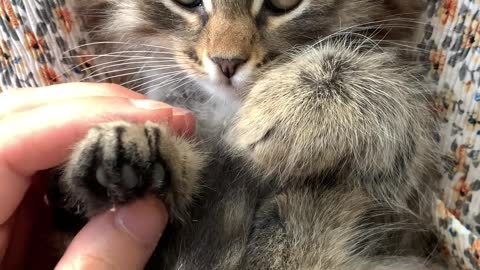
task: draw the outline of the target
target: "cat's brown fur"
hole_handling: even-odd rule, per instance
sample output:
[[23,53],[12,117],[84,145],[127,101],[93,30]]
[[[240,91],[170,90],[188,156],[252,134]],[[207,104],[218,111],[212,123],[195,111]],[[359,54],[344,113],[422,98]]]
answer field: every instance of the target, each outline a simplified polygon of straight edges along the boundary
[[[198,115],[199,130],[194,147],[182,139],[173,138],[163,128],[149,124],[144,127],[132,124],[116,123],[96,128],[77,148],[62,179],[63,191],[87,216],[113,204],[123,203],[150,192],[167,199],[173,218],[170,230],[161,242],[149,266],[155,269],[315,269],[323,270],[360,269],[422,269],[426,267],[421,256],[428,244],[430,213],[433,204],[437,162],[433,137],[435,125],[429,102],[429,93],[420,81],[405,45],[409,47],[422,6],[418,0],[304,0],[289,12],[276,13],[260,0],[205,0],[202,6],[190,9],[169,0],[77,0],[76,5],[98,53],[105,54],[97,58],[111,79],[138,90],[155,90],[156,98],[191,109]],[[210,153],[209,165],[203,167],[204,153]],[[167,173],[163,177],[156,171],[161,165]],[[162,139],[169,143],[169,148],[162,147]],[[411,254],[421,257],[413,261]]]

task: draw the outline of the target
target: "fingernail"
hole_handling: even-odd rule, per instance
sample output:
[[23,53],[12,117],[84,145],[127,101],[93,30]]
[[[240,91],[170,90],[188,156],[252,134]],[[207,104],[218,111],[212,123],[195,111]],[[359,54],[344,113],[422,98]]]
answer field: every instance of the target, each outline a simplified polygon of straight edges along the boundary
[[186,136],[191,136],[195,131],[195,118],[192,112],[184,109],[178,108],[174,108],[172,114],[172,127],[173,129],[177,135]]
[[174,107],[173,108],[172,110],[174,118],[176,116],[181,116],[190,115],[193,113],[190,111],[182,108]]
[[175,112],[173,112],[172,117],[172,121],[173,125],[183,126],[185,122],[185,120],[186,114]]
[[152,100],[146,99],[130,99],[131,103],[136,107],[144,109],[152,110],[156,110],[161,109],[171,108],[172,107],[164,103]]
[[168,218],[167,210],[163,204],[156,199],[152,198],[148,198],[146,199],[137,201],[125,206],[120,207],[115,213],[115,222],[117,226],[131,236],[131,237],[140,242],[147,245],[156,245],[160,238],[166,225]]

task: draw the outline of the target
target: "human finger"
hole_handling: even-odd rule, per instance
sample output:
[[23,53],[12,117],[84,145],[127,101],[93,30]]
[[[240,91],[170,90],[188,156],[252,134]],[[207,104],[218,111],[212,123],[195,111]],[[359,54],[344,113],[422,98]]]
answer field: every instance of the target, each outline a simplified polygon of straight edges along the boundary
[[131,91],[126,88],[116,84],[98,83],[66,83],[68,84],[63,84],[37,88],[30,88],[14,89],[7,92],[0,93],[0,117],[16,112],[26,111],[52,102],[56,102],[61,100],[92,96],[114,96],[135,99],[145,99],[146,97],[138,93]]
[[[120,120],[126,120],[134,122],[165,122],[170,123],[178,121],[178,112],[174,118],[173,109],[165,104],[148,100],[136,100],[114,97],[90,97],[79,100],[65,101],[54,103],[31,110],[13,115],[0,120],[0,129],[4,132],[0,133],[0,198],[2,198],[2,207],[0,207],[0,225],[8,219],[19,204],[29,185],[31,176],[38,171],[48,169],[59,165],[66,160],[70,153],[73,145],[82,138],[91,127],[99,123]],[[194,117],[181,117],[181,121],[188,121]]]
[[163,204],[152,198],[138,201],[116,210],[115,212],[108,212],[93,218],[76,236],[55,269],[62,270],[143,270],[155,248],[167,223],[167,212]]

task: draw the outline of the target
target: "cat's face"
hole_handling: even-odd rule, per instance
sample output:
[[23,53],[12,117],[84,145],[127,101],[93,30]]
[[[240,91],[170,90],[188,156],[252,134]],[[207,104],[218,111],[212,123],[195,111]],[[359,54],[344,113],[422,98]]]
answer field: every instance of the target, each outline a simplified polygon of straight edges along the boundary
[[79,9],[87,22],[91,23],[90,29],[101,30],[94,36],[97,41],[120,41],[128,43],[128,50],[138,45],[135,50],[142,50],[142,45],[149,45],[172,56],[175,60],[173,65],[185,74],[212,91],[223,91],[235,93],[248,83],[255,80],[256,74],[273,60],[292,52],[291,49],[309,44],[313,44],[323,37],[350,26],[371,27],[371,22],[385,18],[394,19],[393,15],[403,14],[404,18],[415,17],[420,5],[417,0],[239,0],[97,0],[93,2],[89,0],[78,0],[84,2]]

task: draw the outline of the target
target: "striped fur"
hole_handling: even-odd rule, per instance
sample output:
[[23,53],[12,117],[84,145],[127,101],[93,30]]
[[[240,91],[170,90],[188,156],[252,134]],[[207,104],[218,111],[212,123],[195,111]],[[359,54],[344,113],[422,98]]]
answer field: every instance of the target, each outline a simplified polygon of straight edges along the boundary
[[[434,142],[435,120],[429,101],[430,93],[423,83],[411,49],[424,2],[416,0],[305,0],[301,1],[233,0],[206,0],[198,7],[183,7],[173,0],[77,0],[78,9],[99,56],[96,74],[107,73],[111,79],[158,99],[190,109],[197,114],[199,128],[195,143],[171,136],[164,128],[148,124],[149,128],[162,131],[155,149],[141,126],[125,123],[115,123],[95,129],[76,149],[62,179],[63,191],[85,216],[151,192],[166,200],[173,216],[170,228],[147,269],[314,269],[318,270],[367,269],[428,269],[435,241],[429,229],[439,163]],[[292,10],[280,12],[271,6],[276,3],[291,4]],[[168,173],[160,177],[154,173],[156,163],[162,165]],[[122,136],[111,136],[120,126],[125,131]],[[122,144],[124,151],[116,152],[108,149]],[[84,185],[93,179],[96,188]],[[98,187],[109,190],[98,195]],[[96,169],[97,175],[84,173]],[[140,175],[150,180],[138,181]],[[111,175],[121,178],[120,184]]]

